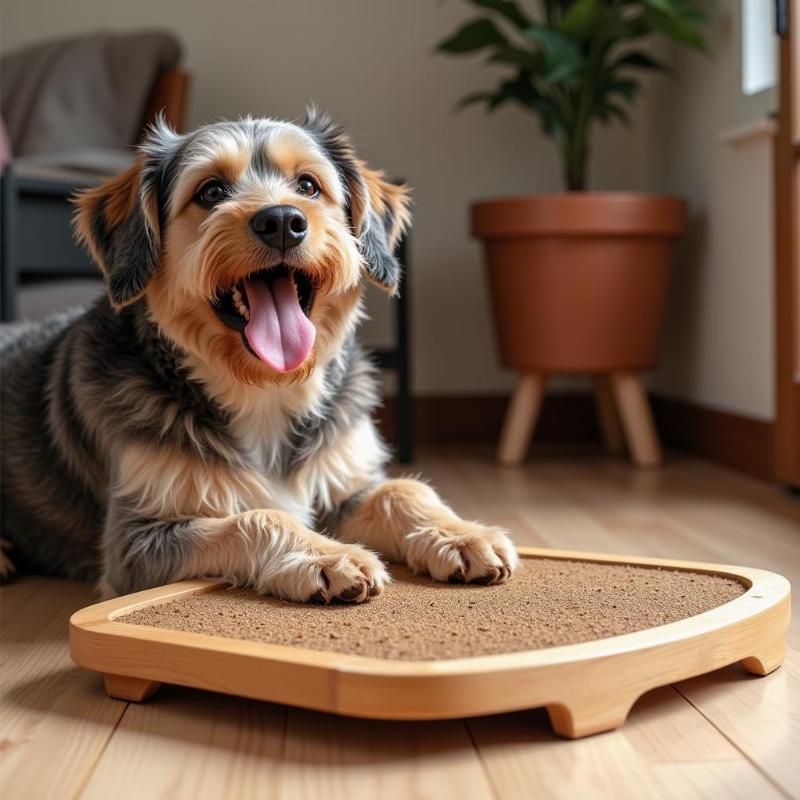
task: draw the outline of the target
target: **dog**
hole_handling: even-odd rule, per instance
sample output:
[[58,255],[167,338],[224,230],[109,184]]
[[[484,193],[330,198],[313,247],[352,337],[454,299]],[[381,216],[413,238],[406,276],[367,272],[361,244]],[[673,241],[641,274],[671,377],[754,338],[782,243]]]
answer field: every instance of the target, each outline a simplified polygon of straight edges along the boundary
[[389,456],[371,416],[379,401],[374,368],[356,341],[365,279],[397,293],[401,275],[393,249],[409,222],[409,192],[360,161],[342,127],[312,108],[301,125],[259,117],[215,123],[181,136],[159,119],[138,150],[133,167],[78,196],[74,228],[104,276],[107,293],[87,310],[62,313],[41,324],[13,323],[0,331],[2,386],[2,480],[4,572],[16,567],[96,582],[105,597],[185,579],[214,577],[293,601],[358,603],[380,594],[391,579],[383,560],[403,563],[437,580],[491,584],[509,579],[518,557],[506,531],[459,518],[424,481],[386,478]]

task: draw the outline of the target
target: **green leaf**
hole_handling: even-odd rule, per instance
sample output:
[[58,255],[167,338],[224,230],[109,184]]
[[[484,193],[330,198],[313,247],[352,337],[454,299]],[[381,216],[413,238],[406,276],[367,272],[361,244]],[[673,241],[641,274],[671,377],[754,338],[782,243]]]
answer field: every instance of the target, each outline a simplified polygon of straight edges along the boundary
[[492,20],[484,18],[479,18],[467,23],[451,37],[441,42],[436,46],[440,50],[450,53],[464,53],[471,52],[494,45],[508,44],[508,41]]
[[554,136],[560,134],[565,129],[558,109],[556,105],[537,91],[536,87],[532,84],[530,74],[522,69],[519,73],[515,78],[502,82],[492,98],[488,100],[488,109],[492,111],[509,102],[515,102],[538,115],[543,129],[549,135]]
[[652,29],[681,44],[703,50],[705,49],[705,41],[697,29],[695,20],[674,14],[670,14],[652,7],[647,7],[644,13],[644,20]]
[[491,63],[500,63],[511,64],[515,66],[530,69],[536,69],[539,65],[539,61],[535,53],[510,45],[498,45],[493,53],[487,61]]
[[512,94],[495,94],[488,103],[488,110],[493,111],[495,110],[505,103],[513,101],[522,102],[518,97]]
[[489,10],[493,10],[508,20],[519,29],[525,29],[532,23],[520,9],[517,3],[512,0],[469,0],[473,5]]
[[663,13],[676,19],[682,19],[691,23],[704,23],[708,20],[707,16],[696,3],[694,0],[640,0],[641,3],[655,11]]
[[538,44],[544,57],[544,73],[541,78],[550,84],[566,80],[578,73],[584,65],[584,58],[578,45],[566,36],[556,30],[544,27],[532,26],[526,30],[526,35]]
[[622,96],[628,101],[632,101],[641,89],[641,86],[638,82],[630,80],[619,80],[609,83],[605,88],[606,95],[618,94]]
[[543,74],[542,79],[549,84],[553,84],[565,82],[576,76],[582,67],[582,63],[577,63],[565,61],[553,66]]
[[631,119],[627,112],[620,106],[613,104],[606,104],[599,110],[598,115],[603,122],[606,123],[610,122],[611,118],[615,117],[620,121],[627,126],[631,125]]
[[675,0],[641,0],[644,5],[670,15],[674,15],[679,14],[679,8]]
[[537,91],[531,82],[528,74],[525,70],[521,70],[515,78],[502,82],[496,94],[506,100],[512,99],[529,108],[533,108],[536,101],[541,99],[541,95]]
[[623,15],[618,8],[600,8],[594,23],[587,38],[593,42],[597,41],[608,44],[613,44],[619,41],[636,35],[632,20]]
[[663,71],[669,71],[670,68],[663,62],[659,61],[643,51],[630,51],[617,58],[610,66],[610,71],[620,67],[634,67],[644,69]]
[[598,0],[576,0],[568,10],[561,23],[560,30],[573,39],[580,41],[586,40],[594,27],[600,9]]
[[580,57],[580,51],[577,45],[568,37],[556,29],[535,25],[528,28],[525,32],[526,36],[538,44],[546,52],[555,55],[560,55],[573,58]]
[[526,110],[535,112],[541,117],[543,113],[549,116],[548,126],[559,125],[558,111],[551,103],[541,96],[531,82],[530,73],[521,69],[515,78],[501,82],[496,91],[486,91],[476,92],[465,96],[459,101],[454,110],[460,110],[474,104],[485,103],[488,111],[492,111],[509,102],[516,102],[523,106]]
[[552,104],[545,100],[536,104],[535,109],[539,115],[542,131],[547,135],[551,137],[556,138],[563,135],[565,131],[563,121],[557,109]]
[[494,93],[487,91],[481,91],[466,95],[457,102],[454,108],[455,111],[460,111],[474,104],[485,102],[488,104],[491,99],[495,96]]
[[574,0],[543,0],[543,2],[548,20],[551,20],[555,19],[556,15],[563,14],[570,6]]
[[641,16],[637,16],[623,20],[623,26],[619,36],[620,39],[632,40],[642,38],[650,35],[653,31],[652,27]]

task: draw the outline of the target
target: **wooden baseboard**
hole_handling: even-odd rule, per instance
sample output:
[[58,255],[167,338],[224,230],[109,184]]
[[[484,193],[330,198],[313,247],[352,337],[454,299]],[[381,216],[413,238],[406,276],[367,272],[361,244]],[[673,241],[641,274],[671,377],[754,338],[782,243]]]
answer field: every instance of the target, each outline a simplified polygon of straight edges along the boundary
[[668,446],[686,451],[764,480],[774,480],[774,423],[755,419],[741,415],[701,406],[672,398],[657,395],[652,398],[654,412],[661,437]]
[[[666,447],[682,450],[764,480],[774,480],[774,424],[658,395],[651,397],[660,438]],[[435,395],[414,398],[416,444],[477,443],[496,443],[509,397],[497,395]],[[553,393],[546,396],[533,442],[597,442],[600,448],[601,438],[593,397],[588,393]],[[378,415],[381,428],[388,441],[392,441],[394,403],[389,397]]]
[[[414,418],[415,442],[419,444],[474,443],[495,443],[499,435],[509,397],[505,395],[436,395],[414,397]],[[599,441],[600,434],[592,398],[589,394],[575,393],[548,394],[544,401],[535,435],[536,441]],[[386,398],[383,408],[379,410],[378,419],[383,435],[391,442],[393,438],[394,407],[393,398]]]

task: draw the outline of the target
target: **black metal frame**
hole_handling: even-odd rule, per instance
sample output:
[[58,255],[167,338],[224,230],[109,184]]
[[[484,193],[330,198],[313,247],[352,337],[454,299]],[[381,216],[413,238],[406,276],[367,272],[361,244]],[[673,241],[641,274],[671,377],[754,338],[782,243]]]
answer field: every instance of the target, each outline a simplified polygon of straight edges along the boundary
[[381,368],[395,371],[397,380],[395,403],[395,434],[396,458],[401,463],[407,464],[413,460],[413,408],[411,387],[410,352],[409,304],[411,281],[408,254],[408,237],[404,235],[398,244],[396,255],[403,268],[399,294],[395,304],[395,322],[396,342],[394,348],[375,351],[376,361]]
[[[23,196],[65,202],[65,221],[68,226],[71,213],[67,202],[75,191],[97,184],[98,180],[86,175],[85,179],[65,180],[19,175],[9,166],[3,170],[0,192],[2,203],[0,210],[0,321],[6,322],[16,319],[17,288],[24,279],[48,279],[86,277],[99,277],[97,269],[87,257],[75,257],[76,244],[69,254],[70,264],[57,265],[61,251],[49,253],[50,266],[36,263],[26,263],[26,254],[20,252],[21,228],[22,223],[20,209]],[[42,241],[47,243],[47,231],[43,231]],[[65,235],[71,241],[71,232]]]

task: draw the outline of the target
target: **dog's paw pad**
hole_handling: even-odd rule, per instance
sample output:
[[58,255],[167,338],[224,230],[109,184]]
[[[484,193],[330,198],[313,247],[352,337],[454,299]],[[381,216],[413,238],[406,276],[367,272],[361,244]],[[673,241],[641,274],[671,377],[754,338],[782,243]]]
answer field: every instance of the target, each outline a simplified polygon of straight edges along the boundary
[[360,603],[379,595],[391,579],[384,565],[374,553],[358,545],[331,543],[326,554],[319,555],[316,559],[319,571],[318,587],[311,597],[311,602],[334,603]]
[[506,531],[500,529],[458,519],[454,519],[442,525],[416,530],[407,537],[408,547],[407,562],[415,571],[427,573],[437,580],[453,583],[468,583],[491,585],[504,582],[510,577],[518,562],[518,555]]
[[[364,584],[355,584],[340,593],[338,599],[344,601],[352,601],[360,598],[364,591]],[[367,594],[370,592],[367,589]]]

